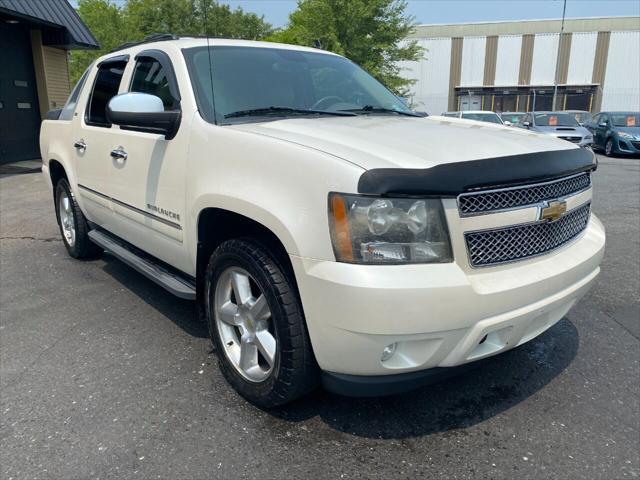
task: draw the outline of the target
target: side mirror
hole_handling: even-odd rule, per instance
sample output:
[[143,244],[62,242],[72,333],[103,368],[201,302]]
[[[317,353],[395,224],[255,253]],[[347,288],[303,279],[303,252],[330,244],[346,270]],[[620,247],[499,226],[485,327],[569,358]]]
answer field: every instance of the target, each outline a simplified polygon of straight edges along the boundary
[[149,133],[164,134],[167,140],[174,138],[179,128],[181,117],[181,110],[175,110],[165,111],[162,100],[158,97],[150,94],[131,92],[117,95],[110,100],[106,109],[107,119],[112,123],[120,126],[121,128]]
[[607,127],[607,123],[606,122],[602,122],[597,126],[605,128]]
[[507,120],[506,120],[503,122],[505,126],[512,126],[512,122],[511,122]]
[[528,121],[524,121],[522,124],[524,127],[529,128],[530,126],[530,122]]

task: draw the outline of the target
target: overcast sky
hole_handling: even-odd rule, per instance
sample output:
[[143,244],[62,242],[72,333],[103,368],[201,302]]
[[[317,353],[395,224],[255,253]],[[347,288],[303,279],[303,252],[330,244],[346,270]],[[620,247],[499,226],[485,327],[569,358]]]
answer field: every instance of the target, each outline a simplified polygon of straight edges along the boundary
[[[563,0],[409,0],[407,12],[415,17],[417,23],[423,24],[440,23],[459,23],[493,21],[561,18],[563,5]],[[640,15],[640,0],[567,0],[566,18]],[[297,0],[218,0],[234,7],[241,6],[244,10],[263,15],[266,21],[277,27],[284,26],[287,22],[289,13],[296,8]],[[110,0],[121,5],[126,0]],[[72,4],[77,5],[77,0],[71,0]]]

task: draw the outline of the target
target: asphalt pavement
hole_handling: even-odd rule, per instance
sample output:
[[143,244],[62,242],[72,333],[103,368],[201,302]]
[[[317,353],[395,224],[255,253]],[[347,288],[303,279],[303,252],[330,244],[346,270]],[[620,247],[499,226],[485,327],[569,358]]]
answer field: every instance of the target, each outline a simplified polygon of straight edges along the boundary
[[273,412],[257,409],[235,394],[219,373],[204,326],[197,322],[194,304],[177,299],[110,256],[85,263],[68,258],[56,226],[51,194],[40,174],[5,170],[0,179],[0,479],[73,478],[267,479],[271,478],[330,479],[378,478],[611,479],[640,477],[640,159],[607,159],[602,157],[595,178],[594,209],[607,228],[608,244],[601,275],[592,291],[556,326],[522,347],[489,360],[482,368],[402,396],[364,400],[345,398],[321,392]]

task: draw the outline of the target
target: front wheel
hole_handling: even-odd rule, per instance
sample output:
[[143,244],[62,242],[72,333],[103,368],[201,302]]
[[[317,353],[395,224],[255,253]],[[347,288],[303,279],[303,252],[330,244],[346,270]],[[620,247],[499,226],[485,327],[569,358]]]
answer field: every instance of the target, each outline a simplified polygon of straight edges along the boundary
[[613,141],[610,137],[609,139],[607,139],[605,146],[605,155],[610,157],[611,156],[613,155]]
[[292,280],[288,278],[283,267],[265,247],[250,240],[235,239],[224,242],[212,254],[205,274],[206,314],[210,334],[218,355],[219,366],[227,381],[243,396],[258,406],[270,408],[290,402],[311,391],[317,383],[318,369],[313,355],[299,298]]

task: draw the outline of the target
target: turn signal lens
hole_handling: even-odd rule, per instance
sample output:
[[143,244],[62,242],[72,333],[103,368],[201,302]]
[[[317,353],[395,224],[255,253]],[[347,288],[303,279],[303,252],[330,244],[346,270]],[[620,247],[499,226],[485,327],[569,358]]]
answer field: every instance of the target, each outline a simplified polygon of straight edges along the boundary
[[349,228],[347,208],[344,197],[335,195],[330,198],[330,219],[333,235],[333,244],[336,255],[341,261],[352,262],[354,259],[352,245]]

